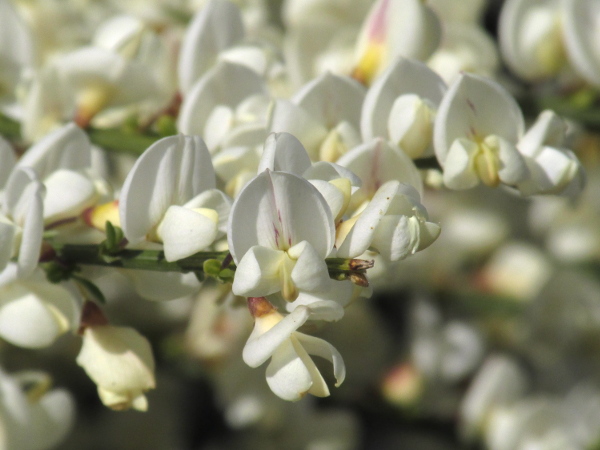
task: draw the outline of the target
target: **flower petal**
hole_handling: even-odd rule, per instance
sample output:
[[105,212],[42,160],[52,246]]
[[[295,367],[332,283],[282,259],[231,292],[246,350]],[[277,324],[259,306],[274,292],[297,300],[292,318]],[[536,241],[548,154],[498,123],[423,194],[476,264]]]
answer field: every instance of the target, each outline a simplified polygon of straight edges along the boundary
[[344,381],[346,373],[344,361],[340,353],[330,344],[324,340],[298,332],[294,335],[306,350],[309,355],[315,355],[326,359],[332,363],[336,380],[336,387],[339,387]]
[[247,251],[239,262],[237,266],[232,287],[232,291],[237,295],[249,297],[260,297],[272,294],[281,290],[280,269],[281,264],[285,255],[282,251],[260,246],[253,246]]
[[384,217],[398,190],[400,183],[396,181],[389,181],[380,187],[364,210],[360,215],[354,225],[345,237],[337,251],[337,256],[344,258],[353,258],[359,256],[368,249],[372,242],[375,231],[383,217]]
[[279,133],[271,133],[266,140],[257,172],[260,173],[267,169],[274,171],[280,171],[292,173],[301,176],[312,165],[308,154],[298,139],[291,134],[284,132]]
[[170,262],[178,260],[192,255],[204,249],[213,243],[217,235],[217,222],[201,213],[181,206],[171,205],[167,211],[157,230],[157,234],[162,240],[164,247],[165,259]]
[[446,93],[438,109],[434,126],[434,144],[436,155],[440,164],[444,166],[452,145],[458,138],[483,139],[490,135],[496,135],[515,145],[523,132],[524,121],[520,108],[514,99],[506,90],[493,80],[471,74],[463,73],[458,78],[450,87]]
[[266,377],[268,385],[275,394],[281,398],[288,401],[296,401],[301,399],[311,388],[316,369],[313,363],[307,366],[303,360],[298,354],[296,349],[291,340],[286,340],[277,349],[274,353],[271,361],[266,370]]
[[230,217],[228,239],[230,251],[236,264],[253,245],[261,245],[273,249],[285,250],[304,240],[309,242],[323,259],[328,255],[333,246],[335,232],[331,212],[321,194],[307,181],[290,173],[265,171],[257,176],[245,186],[232,206]]
[[324,124],[320,122],[307,111],[303,108],[289,101],[280,99],[275,101],[269,119],[269,130],[273,132],[288,132],[299,139],[307,151],[312,160],[318,159],[319,147],[326,136],[328,132]]
[[70,217],[75,217],[79,215],[88,207],[93,205],[98,197],[95,184],[90,178],[83,175],[82,173],[69,170],[60,169],[51,173],[44,181],[46,188],[46,195],[44,201],[44,216],[46,224]]
[[179,135],[161,139],[148,148],[138,159],[124,182],[119,205],[121,224],[126,237],[133,244],[142,241],[159,223],[170,205],[182,205],[201,192],[215,187],[215,177],[209,153],[205,145],[199,137]]
[[364,88],[352,78],[326,73],[308,83],[293,97],[292,101],[307,112],[314,120],[330,129],[344,121],[349,123],[358,131],[360,122],[360,113],[365,94]]
[[72,122],[47,135],[36,144],[27,150],[17,164],[18,167],[32,167],[43,180],[53,172],[59,169],[76,170],[89,168],[91,164],[91,151],[90,142],[85,132]]
[[349,169],[361,179],[363,184],[361,190],[368,198],[372,197],[380,186],[388,181],[394,180],[414,186],[421,195],[422,193],[422,180],[419,172],[415,165],[408,155],[381,138],[377,138],[357,147],[341,157],[336,163]]
[[257,323],[244,348],[242,354],[244,362],[251,367],[257,367],[264,363],[284,342],[288,340],[293,333],[309,319],[310,315],[310,310],[306,307],[302,306],[297,308],[291,313],[283,318],[273,326],[265,332],[259,326],[260,317],[256,319]]
[[224,1],[211,1],[206,4],[194,17],[188,27],[180,49],[178,66],[179,84],[183,93],[188,93],[194,84],[215,62],[220,52],[230,47],[243,38],[244,34],[244,27],[239,9],[235,4]]
[[376,79],[369,89],[365,97],[361,113],[361,131],[364,141],[377,137],[388,137],[388,131],[386,125],[396,99],[402,95],[413,94],[428,100],[437,107],[441,101],[443,95],[446,90],[446,85],[441,78],[424,64],[418,61],[400,57]]
[[0,305],[0,334],[2,338],[16,345],[27,348],[40,348],[48,346],[53,343],[58,336],[71,329],[79,316],[80,308],[75,298],[66,290],[60,286],[49,284],[45,281],[24,283],[14,282],[3,287],[3,299]]
[[[265,81],[253,70],[243,65],[221,61],[194,84],[184,99],[178,119],[177,124],[179,131],[187,134],[204,135],[207,130],[207,124],[216,107],[227,107],[233,110],[244,100],[256,94],[267,95]],[[216,150],[211,147],[211,151]]]

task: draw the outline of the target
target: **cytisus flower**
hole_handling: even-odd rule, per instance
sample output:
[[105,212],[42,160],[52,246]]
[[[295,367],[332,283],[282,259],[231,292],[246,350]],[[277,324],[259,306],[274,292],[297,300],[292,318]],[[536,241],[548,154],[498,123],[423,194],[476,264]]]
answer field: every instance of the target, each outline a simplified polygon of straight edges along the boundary
[[144,394],[147,390],[154,389],[156,384],[154,374],[154,360],[151,348],[146,338],[141,335],[133,328],[110,326],[96,305],[89,302],[83,307],[81,331],[83,343],[76,361],[82,367],[97,386],[100,399],[107,406],[116,410],[122,410],[133,408],[142,411],[147,411],[148,403]]
[[243,360],[251,367],[258,367],[270,358],[271,359],[266,372],[267,382],[272,391],[284,400],[295,401],[300,399],[308,393],[320,397],[328,396],[330,392],[321,374],[309,355],[316,355],[327,359],[332,362],[337,388],[345,379],[345,367],[341,355],[332,345],[321,339],[309,336],[297,331],[307,320],[319,318],[327,320],[339,320],[338,313],[316,304],[312,307],[300,306],[287,316],[282,315],[263,297],[250,297],[248,301],[249,310],[255,319],[255,326],[243,350]]
[[523,133],[524,121],[519,106],[506,90],[494,81],[466,73],[461,75],[447,91],[438,109],[434,127],[434,144],[437,158],[444,170],[444,182],[450,189],[466,189],[474,187],[481,182],[491,187],[495,187],[502,183],[513,186],[522,181],[528,176],[528,170],[523,158],[516,148],[517,141]]
[[233,292],[237,295],[260,297],[280,292],[287,301],[294,301],[301,290],[316,291],[323,289],[330,282],[325,259],[334,247],[334,227],[332,214],[323,196],[306,180],[290,173],[265,170],[246,185],[232,206],[228,230],[229,249],[237,266],[233,287]]

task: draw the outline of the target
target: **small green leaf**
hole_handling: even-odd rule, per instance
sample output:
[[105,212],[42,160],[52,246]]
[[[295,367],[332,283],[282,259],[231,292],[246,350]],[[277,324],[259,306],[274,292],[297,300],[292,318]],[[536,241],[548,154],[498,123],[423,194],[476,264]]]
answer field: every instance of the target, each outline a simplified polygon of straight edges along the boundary
[[220,261],[216,259],[209,259],[203,262],[203,269],[206,274],[213,277],[218,277],[221,271],[221,261]]
[[105,305],[106,300],[100,289],[91,281],[82,277],[73,274],[73,279],[77,281],[90,295],[93,299]]

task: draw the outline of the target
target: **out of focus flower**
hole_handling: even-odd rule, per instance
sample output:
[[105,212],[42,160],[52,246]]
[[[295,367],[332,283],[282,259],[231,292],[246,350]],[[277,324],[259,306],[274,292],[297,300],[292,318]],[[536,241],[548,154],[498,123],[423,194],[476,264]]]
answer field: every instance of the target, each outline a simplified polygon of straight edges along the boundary
[[68,283],[58,284],[52,284],[45,280],[44,273],[39,269],[27,278],[17,280],[4,284],[0,289],[0,336],[5,340],[15,345],[26,348],[40,348],[49,346],[60,336],[68,331],[73,331],[77,328],[80,314],[81,298],[74,286]]
[[519,191],[525,195],[542,194],[561,194],[573,197],[579,194],[583,188],[585,178],[582,166],[573,152],[563,146],[566,139],[566,123],[552,111],[546,110],[541,113],[535,123],[519,141],[517,145],[519,151],[524,158],[529,170],[529,177],[517,185]]
[[38,450],[48,450],[54,448],[62,442],[72,427],[75,417],[75,407],[73,399],[69,393],[62,389],[50,389],[51,385],[50,377],[46,373],[29,371],[10,374],[0,371],[0,446],[7,449]]
[[433,155],[433,124],[436,112],[446,89],[445,85],[441,78],[423,64],[417,61],[400,57],[397,61],[393,62],[372,84],[366,95],[361,113],[361,133],[364,141],[368,141],[376,137],[382,137],[391,141],[412,158],[416,158]]
[[[131,408],[145,412],[149,406],[144,392],[155,388],[154,361],[150,345],[146,339],[132,328],[110,326],[102,317],[98,320],[98,313],[93,311],[98,308],[88,302],[84,308],[82,326],[83,343],[76,361],[82,367],[97,386],[100,399],[107,406],[116,410],[123,410]],[[93,315],[92,321],[88,319]]]
[[367,85],[393,61],[399,56],[421,60],[426,60],[438,46],[441,33],[440,21],[436,15],[424,2],[417,0],[378,0],[372,7],[370,12],[365,21],[357,42],[356,57],[356,65],[352,76],[361,82]]
[[524,79],[532,81],[555,76],[564,69],[567,63],[562,33],[563,21],[563,16],[561,12],[561,1],[555,0],[542,2],[533,0],[508,0],[503,4],[499,26],[500,47],[504,58],[511,70]]
[[[19,168],[13,170],[7,181],[2,197],[0,207],[0,285],[18,278],[24,278],[30,275],[34,271],[38,261],[41,249],[43,226],[43,198],[46,190],[31,168]],[[9,265],[10,258],[16,258],[16,263]]]

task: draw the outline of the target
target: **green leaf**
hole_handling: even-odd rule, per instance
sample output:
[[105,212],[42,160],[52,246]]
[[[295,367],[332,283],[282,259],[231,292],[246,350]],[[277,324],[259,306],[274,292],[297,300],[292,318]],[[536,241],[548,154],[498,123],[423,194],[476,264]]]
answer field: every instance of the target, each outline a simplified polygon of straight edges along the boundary
[[203,269],[206,274],[213,277],[218,277],[221,271],[221,261],[220,261],[216,259],[209,259],[203,262]]
[[73,279],[77,281],[90,295],[93,299],[105,305],[106,300],[100,289],[91,281],[82,277],[73,274]]

